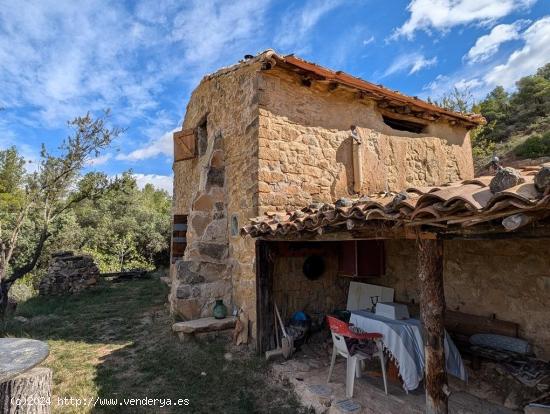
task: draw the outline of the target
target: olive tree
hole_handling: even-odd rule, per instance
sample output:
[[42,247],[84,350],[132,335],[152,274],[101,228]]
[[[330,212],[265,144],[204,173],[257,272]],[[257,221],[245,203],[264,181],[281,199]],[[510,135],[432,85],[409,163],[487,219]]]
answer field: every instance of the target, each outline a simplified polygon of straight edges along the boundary
[[[8,302],[8,292],[13,283],[33,270],[36,266],[46,242],[51,235],[50,229],[64,212],[85,200],[99,196],[109,184],[106,176],[94,174],[81,176],[82,170],[90,159],[98,156],[122,131],[118,128],[108,128],[107,123],[109,111],[96,119],[89,114],[67,122],[73,133],[63,141],[56,154],[48,152],[43,144],[39,164],[35,172],[27,174],[23,169],[23,162],[13,149],[3,151],[0,157],[0,179],[4,182],[3,186],[12,186],[11,192],[0,189],[11,196],[1,200],[4,204],[3,213],[0,217],[0,313],[4,315]],[[29,255],[23,261],[15,259],[14,255],[21,240],[23,231],[32,233],[25,238],[30,241]]]

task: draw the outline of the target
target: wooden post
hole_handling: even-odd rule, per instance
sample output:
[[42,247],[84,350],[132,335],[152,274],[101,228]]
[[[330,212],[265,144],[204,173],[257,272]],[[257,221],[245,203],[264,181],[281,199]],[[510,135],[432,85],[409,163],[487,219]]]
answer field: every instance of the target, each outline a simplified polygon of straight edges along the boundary
[[438,239],[423,239],[417,238],[418,254],[418,274],[420,282],[420,309],[424,335],[426,407],[426,414],[448,414],[448,395],[444,345],[444,338],[445,334],[444,321],[445,301],[443,279],[443,241]]
[[257,316],[257,330],[256,334],[257,342],[257,352],[263,354],[272,348],[271,345],[274,327],[273,314],[274,311],[272,294],[273,276],[273,261],[271,255],[272,250],[268,241],[258,240],[256,243],[256,272]]

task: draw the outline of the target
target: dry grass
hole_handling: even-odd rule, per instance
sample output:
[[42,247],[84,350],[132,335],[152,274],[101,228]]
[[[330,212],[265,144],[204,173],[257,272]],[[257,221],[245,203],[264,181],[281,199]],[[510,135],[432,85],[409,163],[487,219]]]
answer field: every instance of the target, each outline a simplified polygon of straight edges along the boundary
[[[104,283],[97,288],[74,297],[32,298],[18,307],[17,316],[28,318],[25,322],[9,319],[4,328],[6,335],[46,340],[50,347],[50,354],[45,364],[54,370],[53,413],[86,413],[90,412],[143,413],[183,412],[188,413],[288,413],[303,412],[291,390],[268,381],[267,367],[262,360],[245,353],[228,358],[226,345],[219,343],[201,343],[183,344],[170,334],[171,320],[165,309],[166,288],[156,279],[118,283]],[[132,398],[189,399],[190,406],[172,407],[101,406],[91,407],[61,406],[57,404],[58,397],[95,399]]]

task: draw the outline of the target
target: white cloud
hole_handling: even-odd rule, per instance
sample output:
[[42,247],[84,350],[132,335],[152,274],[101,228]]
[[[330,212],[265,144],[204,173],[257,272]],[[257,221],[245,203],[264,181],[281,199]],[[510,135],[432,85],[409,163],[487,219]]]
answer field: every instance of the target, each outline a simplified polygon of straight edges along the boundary
[[455,88],[462,92],[468,92],[476,100],[482,99],[488,91],[487,85],[473,72],[466,73],[462,71],[448,75],[439,75],[432,81],[423,87],[423,92],[418,95],[425,99],[429,97],[433,99],[439,99],[447,93]]
[[143,188],[147,184],[151,184],[158,189],[162,189],[166,191],[171,195],[173,191],[173,176],[171,175],[144,174],[140,173],[133,173],[139,188]]
[[139,117],[158,105],[153,95],[164,72],[144,69],[137,71],[133,70],[141,50],[148,45],[132,36],[133,19],[123,7],[101,0],[93,0],[82,4],[49,0],[17,4],[4,2],[0,16],[0,88],[4,105],[13,108],[28,106],[36,109],[29,113],[40,127],[57,126],[67,120],[84,113],[110,107],[117,108],[114,116]]
[[188,64],[197,64],[201,67],[218,61],[229,53],[244,55],[247,51],[246,46],[251,45],[263,28],[262,22],[269,4],[269,0],[245,0],[238,2],[232,2],[220,0],[195,0],[187,3],[186,7],[178,12],[174,19],[174,25],[170,36],[172,41],[180,42],[183,47],[183,56]]
[[304,44],[311,31],[325,15],[343,4],[343,0],[309,0],[304,3],[300,9],[291,9],[283,16],[281,24],[279,27],[278,34],[275,38],[275,42],[276,46],[284,50],[296,52],[296,48],[304,49]]
[[103,155],[99,155],[99,156],[89,160],[88,159],[87,166],[92,167],[103,165],[110,161],[113,157],[112,153],[107,153]]
[[483,85],[482,81],[476,78],[471,78],[473,79],[461,79],[454,83],[454,87],[462,91],[467,90],[471,91]]
[[523,47],[513,52],[504,64],[497,65],[493,68],[485,75],[484,80],[487,84],[493,86],[500,85],[509,88],[513,87],[516,81],[523,77],[534,73],[537,69],[550,61],[550,16],[546,16],[534,22],[521,36],[524,41]]
[[423,55],[419,53],[411,53],[398,56],[386,70],[383,75],[383,77],[387,77],[396,73],[407,71],[409,75],[417,72],[425,68],[433,66],[437,63],[437,57],[427,58]]
[[444,31],[456,26],[472,23],[485,24],[491,23],[519,9],[531,6],[537,0],[419,0],[412,0],[406,8],[410,13],[409,19],[399,28],[394,31],[393,38],[404,36],[411,39],[417,30],[423,30],[427,32],[431,30]]
[[165,133],[158,137],[152,139],[147,143],[141,147],[126,154],[120,154],[116,156],[116,160],[122,160],[135,162],[136,161],[140,161],[162,155],[171,158],[173,155],[173,133],[181,128],[177,128]]
[[479,37],[473,47],[468,52],[464,58],[471,63],[475,63],[484,61],[497,53],[499,48],[502,43],[520,38],[520,31],[531,22],[524,20],[519,20],[511,24],[503,24],[495,26],[489,34]]
[[512,89],[517,81],[522,77],[533,74],[538,69],[550,61],[550,16],[545,16],[536,21],[520,35],[519,40],[523,41],[523,45],[508,56],[503,63],[490,65],[482,64],[466,65],[452,73],[438,75],[434,80],[423,87],[423,92],[418,95],[424,98],[430,97],[438,98],[455,87],[459,89],[468,88],[476,100],[482,99],[494,86],[501,85],[508,89]]
[[[91,0],[81,4],[56,0],[39,0],[17,3],[0,0],[0,105],[22,113],[27,127],[44,129],[57,128],[73,117],[110,107],[113,114],[113,124],[129,128],[117,144],[128,153],[111,159],[142,160],[160,154],[172,157],[171,138],[162,134],[177,124],[184,111],[183,97],[187,89],[206,73],[241,57],[244,53],[256,51],[266,28],[266,13],[270,0],[244,0],[237,3],[220,0],[197,0],[182,2],[167,0],[137,0],[130,3],[113,3],[106,0]],[[181,104],[166,101],[175,96]]]
[[375,38],[372,34],[371,36],[367,38],[362,41],[363,46],[366,46],[373,42],[374,42]]

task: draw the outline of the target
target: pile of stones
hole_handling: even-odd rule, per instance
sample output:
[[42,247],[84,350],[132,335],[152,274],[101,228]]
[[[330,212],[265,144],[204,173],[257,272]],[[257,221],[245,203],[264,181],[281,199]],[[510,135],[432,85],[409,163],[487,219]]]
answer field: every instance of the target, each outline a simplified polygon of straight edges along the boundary
[[39,295],[59,295],[70,294],[79,292],[96,284],[99,280],[100,272],[92,257],[88,255],[76,255],[72,252],[65,251],[52,254],[52,256],[46,276],[39,282]]

